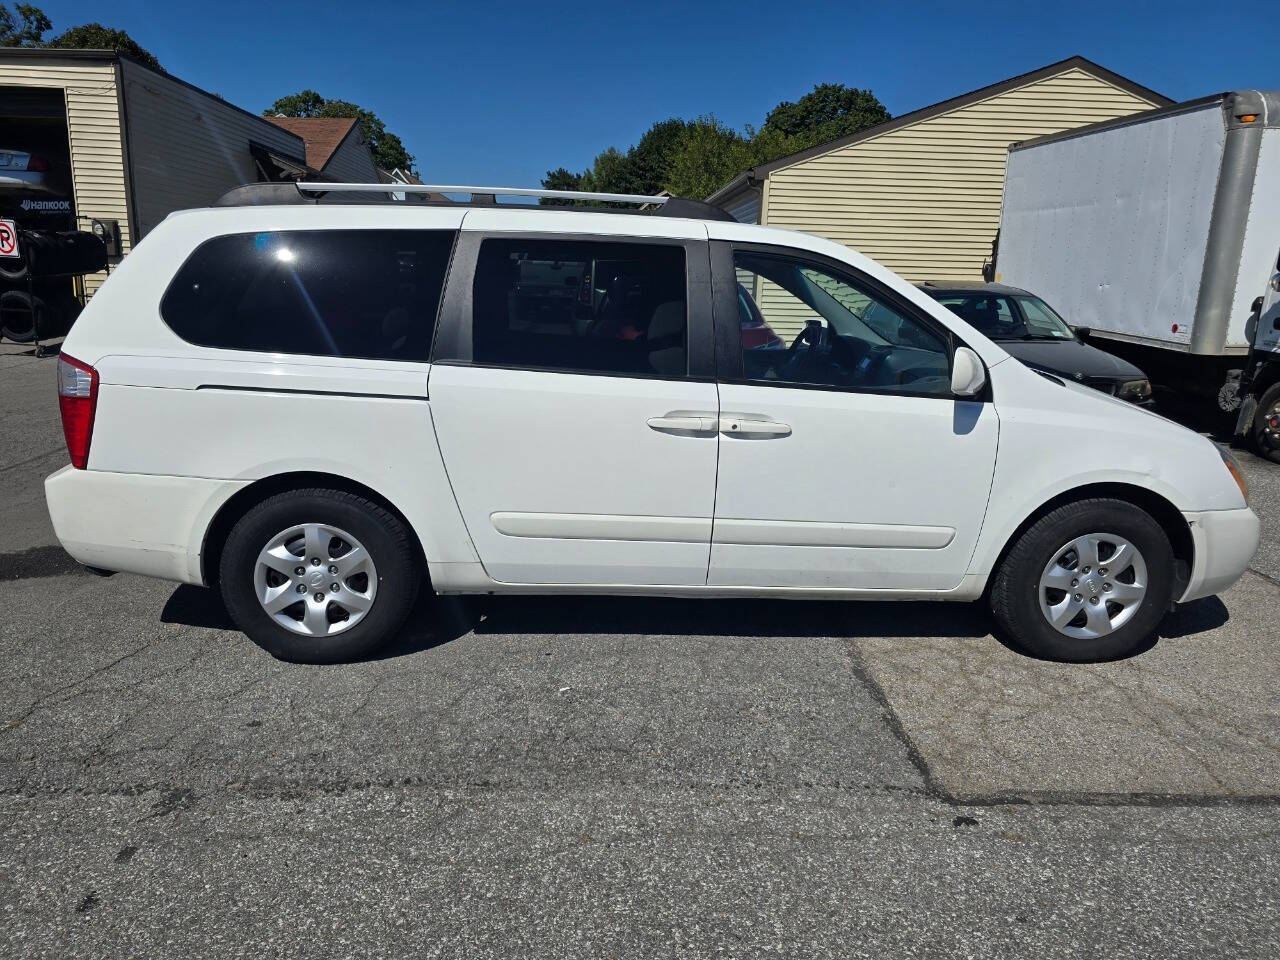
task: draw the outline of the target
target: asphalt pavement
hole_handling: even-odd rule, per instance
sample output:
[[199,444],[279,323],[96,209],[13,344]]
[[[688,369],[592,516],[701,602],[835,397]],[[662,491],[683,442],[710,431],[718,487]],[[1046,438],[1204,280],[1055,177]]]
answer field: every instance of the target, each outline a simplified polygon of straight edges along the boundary
[[94,577],[60,552],[43,508],[42,478],[66,462],[53,390],[55,363],[0,345],[0,951],[0,956],[849,957],[1273,957],[1280,954],[1280,467],[1242,454],[1265,535],[1251,571],[1231,590],[1168,615],[1152,648],[1119,663],[1078,666],[1039,662],[1001,645],[980,605],[550,598],[423,599],[404,634],[380,660],[314,668],[276,662],[233,630],[214,592],[130,576]]

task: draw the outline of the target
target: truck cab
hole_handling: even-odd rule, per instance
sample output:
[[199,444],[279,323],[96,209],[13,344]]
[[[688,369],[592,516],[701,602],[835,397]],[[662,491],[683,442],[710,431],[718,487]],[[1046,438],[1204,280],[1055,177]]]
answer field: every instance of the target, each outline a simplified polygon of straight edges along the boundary
[[1275,462],[1280,462],[1280,256],[1278,256],[1266,284],[1265,291],[1254,301],[1254,309],[1247,328],[1251,347],[1240,390],[1241,404],[1235,434],[1250,441],[1259,454]]

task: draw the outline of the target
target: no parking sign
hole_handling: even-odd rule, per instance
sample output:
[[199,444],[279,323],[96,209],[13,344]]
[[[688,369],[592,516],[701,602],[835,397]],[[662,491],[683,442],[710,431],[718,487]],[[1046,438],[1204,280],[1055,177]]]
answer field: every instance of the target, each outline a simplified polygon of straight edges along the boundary
[[20,256],[17,247],[17,229],[14,221],[0,219],[0,257],[16,258]]

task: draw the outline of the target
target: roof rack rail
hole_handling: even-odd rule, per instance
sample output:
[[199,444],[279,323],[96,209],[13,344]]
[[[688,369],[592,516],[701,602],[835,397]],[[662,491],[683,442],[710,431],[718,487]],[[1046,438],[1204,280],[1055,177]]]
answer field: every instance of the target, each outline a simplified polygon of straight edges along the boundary
[[[328,201],[347,202],[402,202],[408,194],[426,195],[421,202],[453,202],[442,199],[444,194],[469,194],[473,206],[494,206],[498,196],[511,196],[642,205],[649,210],[629,210],[612,207],[574,207],[580,211],[627,213],[649,213],[653,215],[694,219],[734,221],[732,216],[721,208],[704,202],[681,197],[658,195],[623,194],[530,188],[458,185],[387,183],[352,183],[317,181],[246,184],[228,191],[215,202],[216,206],[282,205]],[[351,195],[370,195],[367,200]]]
[[516,196],[606,202],[663,205],[671,198],[664,196],[657,196],[528,188],[462,185],[397,184],[391,185],[376,183],[337,183],[306,181],[295,184],[299,192],[316,193],[338,192],[355,193],[464,193],[476,197]]

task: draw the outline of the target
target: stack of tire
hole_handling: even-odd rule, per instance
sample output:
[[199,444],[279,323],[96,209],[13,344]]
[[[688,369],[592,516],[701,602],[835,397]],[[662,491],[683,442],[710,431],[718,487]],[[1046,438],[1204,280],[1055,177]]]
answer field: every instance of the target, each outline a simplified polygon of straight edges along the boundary
[[81,305],[71,292],[67,277],[96,272],[105,268],[107,258],[104,243],[91,233],[80,231],[38,231],[20,230],[18,238],[18,258],[0,258],[0,334],[16,342],[29,342],[37,337],[48,338],[65,335],[80,312]]

